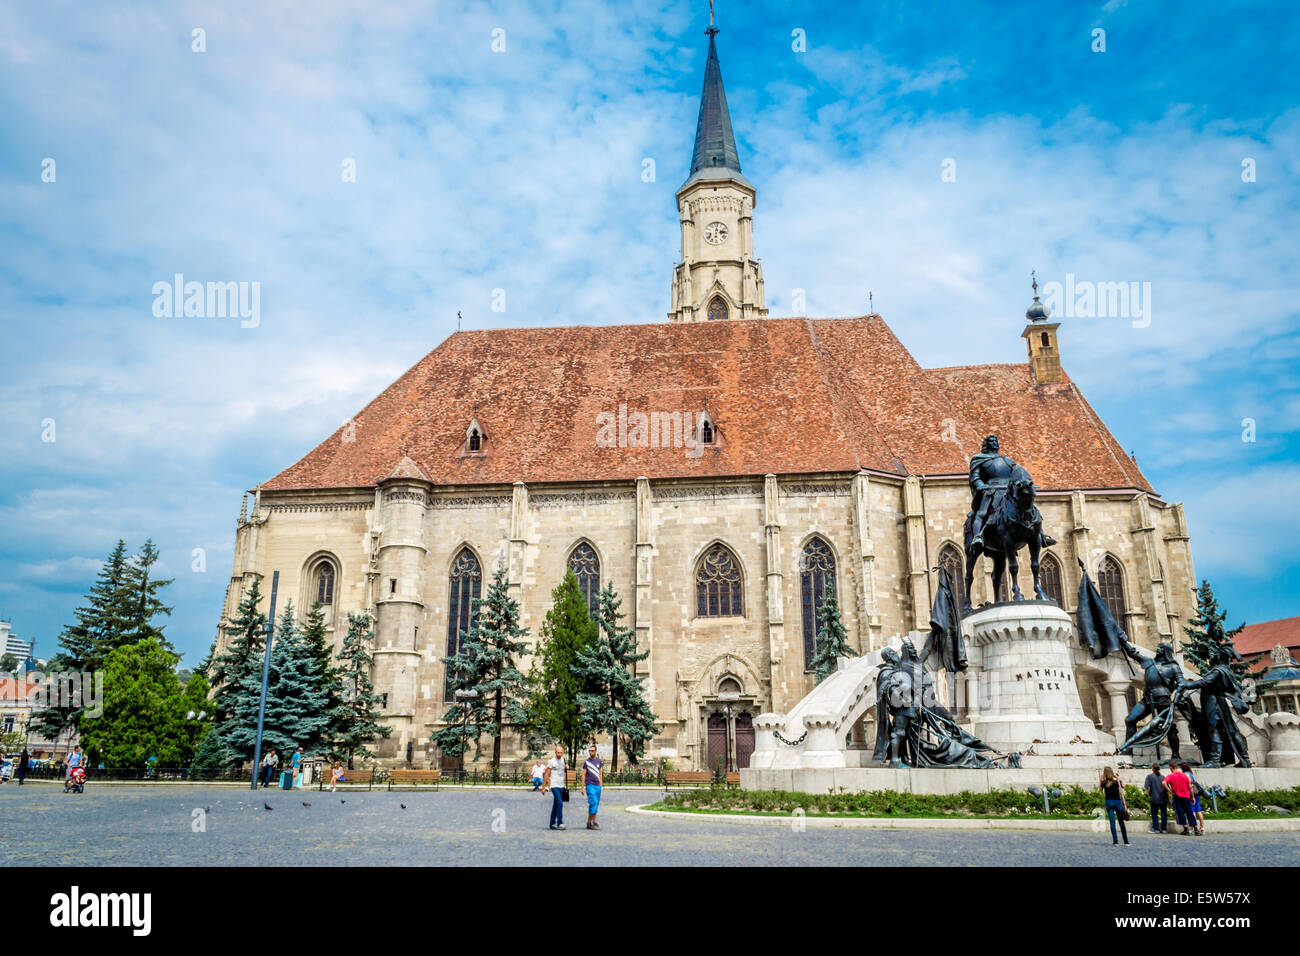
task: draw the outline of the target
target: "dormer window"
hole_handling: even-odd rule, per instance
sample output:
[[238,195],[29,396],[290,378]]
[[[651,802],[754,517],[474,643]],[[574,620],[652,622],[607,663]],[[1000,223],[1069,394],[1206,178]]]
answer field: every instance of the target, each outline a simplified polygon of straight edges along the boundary
[[466,441],[464,447],[464,454],[471,455],[479,455],[485,453],[486,434],[476,418],[471,420],[466,432]]
[[707,411],[701,411],[698,415],[695,437],[697,445],[704,446],[712,446],[717,444],[718,434],[717,429]]

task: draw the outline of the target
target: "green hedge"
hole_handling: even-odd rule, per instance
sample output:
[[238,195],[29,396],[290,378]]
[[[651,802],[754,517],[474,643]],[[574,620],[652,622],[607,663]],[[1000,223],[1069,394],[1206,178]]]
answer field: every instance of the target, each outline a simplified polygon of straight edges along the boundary
[[[700,810],[787,813],[799,808],[808,814],[847,814],[873,816],[1008,816],[1020,814],[1043,814],[1042,798],[1017,789],[935,795],[886,791],[816,794],[776,791],[750,791],[713,786],[708,789],[684,790],[665,795],[663,807]],[[1230,791],[1219,799],[1220,814],[1262,815],[1266,805],[1277,805],[1294,813],[1300,812],[1300,787],[1284,790],[1260,791]],[[1062,796],[1051,799],[1052,817],[1089,817],[1103,805],[1099,791],[1074,786],[1061,788]],[[1133,813],[1146,812],[1149,806],[1146,792],[1141,787],[1127,786],[1127,801]],[[1213,803],[1207,796],[1201,800],[1203,811],[1212,812]]]

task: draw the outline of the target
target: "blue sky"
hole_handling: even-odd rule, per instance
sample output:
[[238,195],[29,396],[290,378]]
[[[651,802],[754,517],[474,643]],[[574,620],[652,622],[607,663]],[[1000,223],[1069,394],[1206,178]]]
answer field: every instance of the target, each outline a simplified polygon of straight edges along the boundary
[[[0,4],[0,116],[0,613],[45,656],[115,540],[159,542],[176,608],[167,633],[192,662],[211,642],[229,572],[240,492],[293,462],[453,330],[460,309],[466,328],[663,321],[679,239],[672,195],[687,173],[706,46],[707,4],[439,3]],[[861,315],[867,296],[924,366],[1020,361],[1029,269],[1047,281],[1151,282],[1151,322],[1143,328],[1123,317],[1063,320],[1064,365],[1164,498],[1186,502],[1198,575],[1210,578],[1235,621],[1300,615],[1300,388],[1296,261],[1300,232],[1300,13],[1279,4],[888,4],[719,3],[719,52],[745,174],[760,190],[754,228],[772,315],[789,314],[794,290],[804,289],[809,315]],[[261,283],[261,321],[155,318],[151,287],[174,276]],[[506,312],[492,312],[492,289],[506,290]],[[194,29],[205,30],[206,52],[192,51]],[[193,549],[204,549],[206,571],[192,571]],[[55,182],[41,181],[45,159],[55,160]],[[1255,420],[1255,442],[1243,441],[1243,419]],[[1254,160],[1256,181],[1242,182],[1245,158]],[[493,30],[504,30],[505,51],[492,51]]]

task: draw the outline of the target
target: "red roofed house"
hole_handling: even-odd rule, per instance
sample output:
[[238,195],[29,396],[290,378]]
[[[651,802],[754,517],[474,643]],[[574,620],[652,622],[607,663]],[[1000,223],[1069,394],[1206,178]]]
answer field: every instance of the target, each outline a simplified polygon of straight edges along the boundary
[[[671,757],[678,768],[747,765],[756,714],[786,710],[808,692],[820,597],[834,585],[853,643],[865,651],[912,630],[927,630],[938,563],[962,576],[962,527],[969,506],[968,459],[988,433],[1035,477],[1046,530],[1060,541],[1043,559],[1048,594],[1072,611],[1082,557],[1127,633],[1146,646],[1178,638],[1193,609],[1194,575],[1183,508],[1158,496],[1061,367],[1057,330],[1036,294],[1024,327],[1027,363],[923,370],[878,314],[842,319],[768,318],[751,228],[757,190],[742,176],[711,35],[691,173],[677,194],[682,244],[667,323],[456,332],[317,447],[257,489],[251,513],[241,512],[223,624],[253,578],[281,571],[281,597],[302,608],[319,599],[338,623],[348,611],[370,611],[376,622],[375,678],[394,736],[378,745],[387,760],[437,765],[430,735],[449,705],[444,664],[496,564],[502,560],[534,641],[564,569],[573,568],[587,593],[612,580],[648,657],[640,666],[662,728],[648,755]],[[1128,689],[1097,681],[1081,687],[1085,708],[1109,731]],[[993,600],[987,567],[973,584],[975,603]]]

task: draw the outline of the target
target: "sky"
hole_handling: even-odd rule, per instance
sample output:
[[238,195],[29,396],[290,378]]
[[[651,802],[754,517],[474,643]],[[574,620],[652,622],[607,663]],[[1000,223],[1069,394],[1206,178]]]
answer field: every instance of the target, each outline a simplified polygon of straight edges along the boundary
[[[0,1],[0,617],[47,657],[113,543],[158,542],[174,610],[165,633],[192,664],[214,637],[230,570],[241,493],[299,459],[455,329],[459,310],[465,328],[664,322],[680,237],[673,195],[688,173],[707,44],[708,3],[454,3],[20,3]],[[753,228],[771,315],[846,316],[877,310],[924,367],[1023,360],[1030,271],[1059,288],[1137,282],[1128,310],[1054,305],[1066,370],[1165,500],[1185,502],[1198,577],[1209,578],[1233,623],[1300,615],[1300,309],[1300,78],[1300,7],[1272,4],[871,3],[717,2],[719,56],[745,175],[759,190]],[[258,314],[252,318],[159,316],[155,288],[174,278],[259,284]]]

